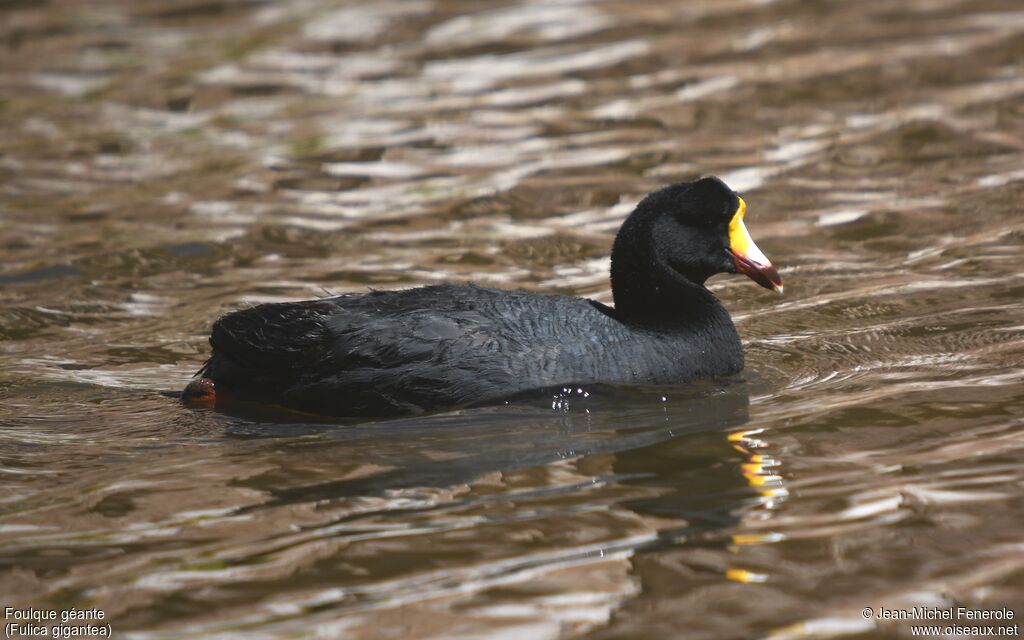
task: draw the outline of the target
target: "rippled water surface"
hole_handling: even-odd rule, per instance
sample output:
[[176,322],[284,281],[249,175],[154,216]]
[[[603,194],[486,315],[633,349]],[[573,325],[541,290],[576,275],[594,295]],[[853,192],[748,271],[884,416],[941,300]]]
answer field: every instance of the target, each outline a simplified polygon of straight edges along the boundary
[[[5,4],[0,20],[0,604],[42,608],[100,607],[118,637],[593,638],[908,637],[910,625],[863,620],[864,606],[1024,607],[1024,278],[1024,6],[1018,0],[762,1],[219,0],[63,2]],[[781,269],[788,295],[780,299],[739,277],[717,277],[712,286],[734,316],[747,350],[747,371],[735,379],[664,390],[595,389],[550,400],[378,423],[308,423],[186,409],[174,397],[209,353],[204,339],[218,314],[254,303],[454,280],[610,299],[607,257],[613,233],[639,197],[663,183],[715,173],[746,196],[750,231]]]

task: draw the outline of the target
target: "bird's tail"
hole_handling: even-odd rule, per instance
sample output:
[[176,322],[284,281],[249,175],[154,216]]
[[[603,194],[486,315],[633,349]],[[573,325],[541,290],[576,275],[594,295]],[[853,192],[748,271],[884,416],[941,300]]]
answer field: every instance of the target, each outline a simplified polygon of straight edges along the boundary
[[302,376],[307,369],[322,357],[325,334],[324,321],[329,311],[329,305],[318,300],[289,303],[273,303],[260,305],[226,315],[215,322],[210,339],[213,350],[211,357],[198,374],[211,379],[221,386],[229,388],[237,394],[246,396],[265,395],[272,397],[282,392]]

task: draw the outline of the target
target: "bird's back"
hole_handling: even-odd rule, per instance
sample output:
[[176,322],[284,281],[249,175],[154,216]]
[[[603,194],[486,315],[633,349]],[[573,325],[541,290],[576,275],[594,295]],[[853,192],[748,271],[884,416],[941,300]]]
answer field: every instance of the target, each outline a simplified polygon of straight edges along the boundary
[[440,285],[400,291],[371,292],[303,302],[266,304],[226,315],[215,323],[211,339],[214,351],[204,374],[238,395],[319,413],[337,415],[397,415],[497,399],[533,389],[568,383],[669,383],[742,369],[742,354],[734,328],[722,308],[723,326],[717,320],[694,333],[648,330],[621,322],[609,308],[582,298],[495,290],[466,285]]

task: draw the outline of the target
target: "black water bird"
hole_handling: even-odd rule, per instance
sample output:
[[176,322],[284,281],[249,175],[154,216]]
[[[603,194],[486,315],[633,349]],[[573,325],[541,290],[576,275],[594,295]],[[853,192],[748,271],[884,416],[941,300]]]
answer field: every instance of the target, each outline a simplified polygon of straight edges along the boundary
[[782,292],[782,283],[775,268],[754,243],[743,224],[747,204],[722,181],[709,176],[694,182],[674,184],[646,196],[621,226],[612,247],[611,280],[615,308],[584,298],[447,284],[396,291],[375,291],[308,301],[264,304],[227,314],[215,322],[210,340],[212,355],[182,395],[192,403],[218,403],[226,397],[275,404],[302,411],[333,416],[394,416],[495,401],[528,391],[560,385],[606,384],[671,384],[736,373],[743,368],[742,344],[727,311],[704,284],[716,273],[744,273],[762,286]]

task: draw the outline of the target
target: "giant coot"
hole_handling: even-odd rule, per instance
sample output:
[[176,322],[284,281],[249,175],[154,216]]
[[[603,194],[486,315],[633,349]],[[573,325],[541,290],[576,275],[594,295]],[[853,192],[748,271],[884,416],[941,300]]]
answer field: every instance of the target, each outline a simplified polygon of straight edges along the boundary
[[281,405],[293,409],[332,416],[393,416],[498,400],[533,389],[591,383],[670,384],[739,372],[744,362],[740,339],[727,311],[703,284],[712,274],[744,273],[760,285],[782,292],[782,283],[775,268],[753,242],[744,226],[745,202],[718,178],[708,177],[692,182],[674,184],[646,196],[621,226],[613,244],[610,275],[615,308],[584,298],[447,284],[397,291],[374,291],[299,302],[264,304],[227,314],[215,322],[210,340],[212,355],[182,395],[186,400],[206,404],[229,397]]

